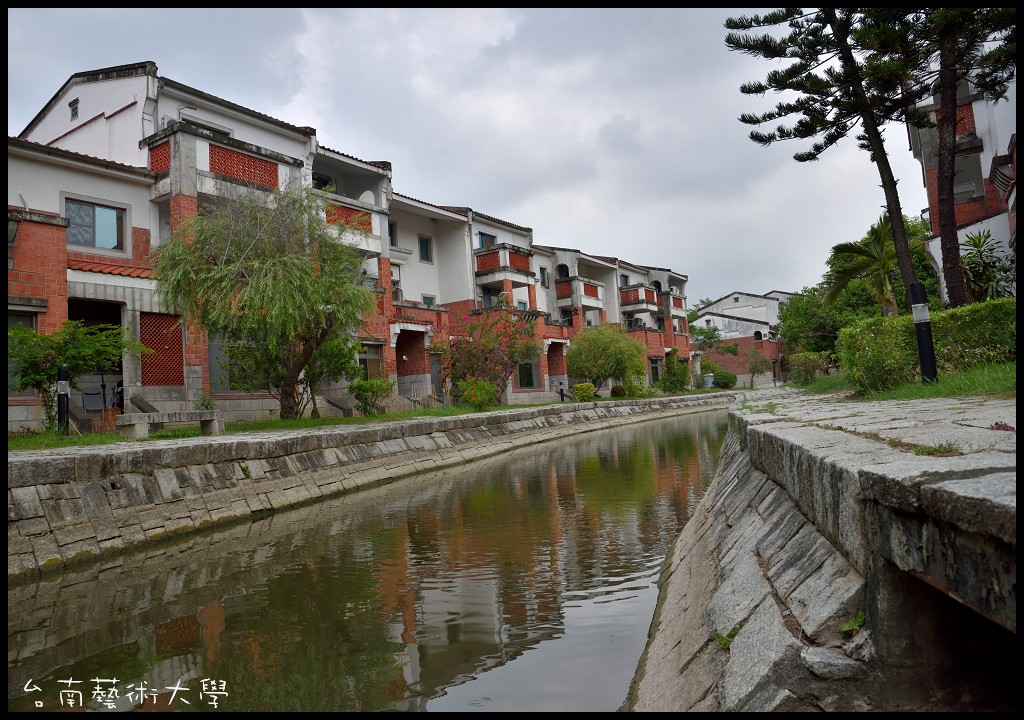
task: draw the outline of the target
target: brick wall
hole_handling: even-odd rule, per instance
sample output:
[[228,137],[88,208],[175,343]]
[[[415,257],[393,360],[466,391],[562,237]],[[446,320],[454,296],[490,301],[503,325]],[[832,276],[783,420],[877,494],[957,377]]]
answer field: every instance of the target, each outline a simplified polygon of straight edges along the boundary
[[37,330],[41,333],[54,332],[67,318],[67,258],[66,227],[24,220],[19,224],[12,257],[9,250],[9,259],[13,259],[13,267],[8,269],[8,297],[16,298],[47,299],[47,311],[37,315]]
[[277,164],[264,159],[243,154],[234,150],[210,144],[210,168],[211,172],[248,183],[274,189],[278,188],[278,171]]

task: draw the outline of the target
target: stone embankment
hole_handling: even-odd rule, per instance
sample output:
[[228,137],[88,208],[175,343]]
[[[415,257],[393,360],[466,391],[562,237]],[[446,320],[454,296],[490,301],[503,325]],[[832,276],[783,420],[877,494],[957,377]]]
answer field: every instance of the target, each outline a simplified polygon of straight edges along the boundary
[[730,428],[714,480],[664,565],[658,607],[625,710],[642,711],[1012,711],[1016,709],[1016,546],[1015,401],[975,398],[863,403],[781,389],[741,394],[730,412]]
[[735,396],[727,392],[685,397],[563,404],[440,418],[425,417],[407,421],[174,440],[116,443],[111,445],[8,453],[8,582],[196,530],[243,519],[422,472],[457,466],[515,448],[633,422],[730,407]]

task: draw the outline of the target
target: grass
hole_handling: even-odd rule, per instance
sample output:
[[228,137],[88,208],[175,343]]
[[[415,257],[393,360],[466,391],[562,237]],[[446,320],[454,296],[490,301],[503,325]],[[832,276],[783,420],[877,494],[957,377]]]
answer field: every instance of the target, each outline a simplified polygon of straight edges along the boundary
[[1016,397],[1016,361],[993,365],[982,365],[963,371],[945,376],[939,375],[933,383],[911,382],[889,390],[859,394],[853,385],[843,380],[842,374],[824,376],[801,388],[817,394],[831,394],[849,392],[851,399],[872,401],[905,400],[952,397],[990,397],[1002,399],[1012,399]]

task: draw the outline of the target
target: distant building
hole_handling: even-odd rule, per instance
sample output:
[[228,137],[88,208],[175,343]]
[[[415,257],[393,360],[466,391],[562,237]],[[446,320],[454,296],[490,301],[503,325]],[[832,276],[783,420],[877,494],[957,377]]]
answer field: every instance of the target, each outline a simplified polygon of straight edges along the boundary
[[754,377],[754,386],[769,385],[788,379],[788,365],[786,361],[786,353],[778,333],[779,309],[795,294],[783,291],[773,291],[760,295],[742,292],[733,292],[697,309],[697,313],[691,327],[714,327],[718,329],[723,345],[737,345],[737,354],[711,351],[706,357],[725,369],[736,373],[741,384],[750,378],[746,359],[751,350],[756,350],[773,362],[773,370]]

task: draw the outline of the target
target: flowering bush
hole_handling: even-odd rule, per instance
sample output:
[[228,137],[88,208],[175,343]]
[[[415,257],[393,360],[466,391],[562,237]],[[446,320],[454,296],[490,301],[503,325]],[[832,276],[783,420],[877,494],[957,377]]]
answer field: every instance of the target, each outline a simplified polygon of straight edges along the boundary
[[534,336],[535,321],[528,316],[512,309],[504,302],[499,302],[495,307],[473,311],[461,318],[453,317],[443,331],[435,334],[434,350],[439,353],[442,379],[451,386],[457,396],[459,379],[474,378],[487,381],[496,386],[496,399],[503,394],[513,371],[522,363],[533,361],[540,356],[541,348]]
[[498,394],[495,384],[483,379],[468,377],[457,383],[456,387],[459,395],[460,402],[472,406],[477,412],[498,405]]

